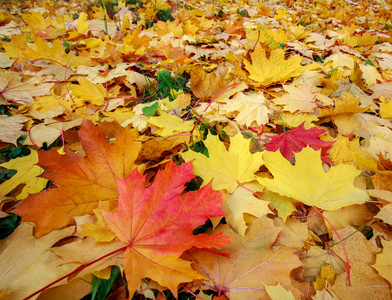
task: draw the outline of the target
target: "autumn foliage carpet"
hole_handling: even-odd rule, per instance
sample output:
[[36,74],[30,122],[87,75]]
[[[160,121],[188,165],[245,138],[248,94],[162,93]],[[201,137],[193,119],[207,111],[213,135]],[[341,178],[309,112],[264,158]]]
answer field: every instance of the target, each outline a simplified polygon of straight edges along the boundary
[[174,299],[273,299],[392,299],[392,0],[349,1],[333,0],[264,1],[84,0],[1,1],[0,11],[0,299]]

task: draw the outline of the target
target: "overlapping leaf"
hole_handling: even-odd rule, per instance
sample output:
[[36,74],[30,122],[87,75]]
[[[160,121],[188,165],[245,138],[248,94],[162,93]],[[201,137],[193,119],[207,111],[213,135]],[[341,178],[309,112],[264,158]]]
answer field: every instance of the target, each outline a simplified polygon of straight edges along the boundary
[[90,121],[84,121],[79,132],[79,137],[87,156],[83,157],[67,149],[66,155],[61,155],[54,150],[39,152],[39,164],[44,170],[43,177],[52,181],[57,184],[57,188],[48,189],[40,193],[31,195],[16,208],[14,212],[22,217],[23,221],[34,222],[37,226],[36,236],[40,236],[68,224],[74,216],[92,213],[92,209],[97,208],[99,201],[109,201],[114,209],[117,203],[117,188],[115,178],[125,178],[136,167],[134,163],[139,153],[140,146],[127,131],[121,131],[113,143],[108,143],[102,131]]
[[180,196],[184,189],[184,184],[194,177],[191,163],[184,164],[177,166],[171,161],[166,165],[165,170],[157,174],[153,184],[145,189],[145,176],[139,175],[136,168],[126,179],[117,181],[119,196],[118,210],[114,212],[101,211],[103,217],[121,242],[128,246],[125,251],[124,262],[125,272],[130,293],[134,293],[141,279],[150,278],[167,287],[175,294],[180,283],[203,278],[202,276],[191,269],[189,262],[184,261],[178,258],[184,251],[192,247],[200,248],[223,247],[232,239],[221,233],[210,236],[205,234],[193,235],[193,230],[197,227],[204,224],[209,218],[219,217],[225,214],[221,208],[223,201],[221,192],[213,191],[210,184],[195,192],[190,192]]

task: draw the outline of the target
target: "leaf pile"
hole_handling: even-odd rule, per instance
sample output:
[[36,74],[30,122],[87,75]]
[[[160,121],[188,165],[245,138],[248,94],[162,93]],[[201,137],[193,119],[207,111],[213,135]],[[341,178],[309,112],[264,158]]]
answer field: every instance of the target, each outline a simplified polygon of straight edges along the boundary
[[97,283],[110,278],[111,284],[103,294],[111,298],[163,299],[170,294],[190,299],[391,299],[392,280],[390,263],[392,254],[392,12],[391,1],[252,1],[168,1],[164,0],[34,1],[4,1],[0,10],[0,204],[0,267],[0,299],[80,299],[91,293],[97,295]]

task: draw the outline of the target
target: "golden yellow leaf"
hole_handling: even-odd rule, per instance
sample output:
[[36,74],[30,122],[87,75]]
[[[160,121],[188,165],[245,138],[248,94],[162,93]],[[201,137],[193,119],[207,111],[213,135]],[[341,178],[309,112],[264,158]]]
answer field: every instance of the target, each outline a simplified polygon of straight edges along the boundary
[[327,173],[322,169],[322,162],[320,158],[320,151],[316,151],[309,147],[305,147],[301,152],[295,154],[295,158],[296,162],[294,167],[287,159],[285,159],[279,151],[273,152],[265,152],[263,158],[267,167],[275,179],[257,178],[259,182],[271,191],[294,199],[310,206],[315,206],[327,210],[336,210],[348,205],[365,203],[369,198],[367,192],[354,187],[353,181],[361,172],[353,166],[347,165],[340,165],[332,167]]
[[252,63],[245,59],[244,60],[245,68],[249,71],[250,75],[249,78],[257,82],[261,85],[267,85],[301,75],[304,71],[317,68],[317,64],[313,64],[305,66],[301,66],[301,57],[299,56],[285,60],[284,49],[276,49],[272,50],[270,56],[267,58],[265,49],[259,44],[256,47],[254,52],[250,54],[252,61]]
[[330,285],[333,284],[336,278],[336,275],[334,271],[332,266],[329,264],[327,264],[322,266],[319,276],[316,279],[314,283],[314,288],[317,290],[321,290],[325,289],[326,285],[326,283],[327,281]]
[[223,106],[223,110],[226,110],[230,112],[238,112],[235,119],[239,125],[245,125],[249,128],[254,122],[258,126],[263,125],[269,122],[269,115],[272,114],[271,110],[267,107],[265,98],[263,94],[246,94],[242,92],[238,92],[233,98],[229,100],[227,104]]
[[283,196],[277,193],[273,193],[267,190],[263,192],[262,196],[265,200],[270,202],[270,206],[274,209],[277,210],[278,216],[282,218],[284,222],[293,212],[297,210],[295,205],[294,204],[295,200],[294,199]]
[[233,193],[240,183],[241,184],[248,182],[253,181],[255,177],[254,174],[260,167],[263,163],[262,152],[251,154],[249,150],[250,140],[245,139],[242,134],[238,134],[231,138],[228,152],[224,145],[219,139],[219,137],[210,134],[204,142],[209,152],[209,157],[202,154],[191,151],[183,153],[182,156],[187,162],[194,159],[194,173],[203,178],[205,184],[212,180],[212,187],[216,190],[222,190],[226,189],[228,193]]
[[78,21],[77,29],[78,33],[83,34],[88,30],[90,23],[88,22],[86,22],[88,15],[86,13],[82,12],[81,12],[79,16]]
[[301,88],[291,85],[284,85],[283,87],[288,94],[286,94],[281,97],[273,99],[273,102],[278,105],[284,105],[284,109],[293,113],[297,111],[304,112],[312,112],[317,106],[315,100],[316,94],[313,94],[310,86],[304,84]]
[[233,194],[227,196],[226,203],[228,216],[227,215],[226,219],[233,230],[242,236],[245,236],[245,232],[248,227],[244,219],[244,214],[246,213],[254,216],[258,218],[271,212],[268,206],[269,202],[261,200],[255,196],[252,192],[257,192],[263,189],[263,188],[259,183],[255,182],[250,182],[252,183],[247,183],[242,186],[237,187],[233,193]]
[[383,251],[379,254],[376,257],[376,261],[372,267],[376,269],[378,271],[379,275],[388,280],[388,282],[392,284],[392,268],[391,264],[392,258],[392,242],[390,241],[382,240]]
[[115,235],[107,225],[103,218],[101,214],[100,209],[108,210],[109,208],[107,204],[105,206],[105,202],[100,202],[99,207],[100,208],[93,209],[94,214],[96,215],[97,221],[94,223],[88,223],[81,225],[82,231],[84,235],[94,237],[97,242],[109,242],[115,239]]
[[194,121],[184,121],[179,117],[175,115],[170,115],[162,111],[160,116],[150,117],[148,121],[149,124],[159,127],[159,130],[155,133],[161,136],[166,137],[177,134],[182,133],[188,133],[193,129],[194,125]]
[[89,102],[98,106],[103,106],[105,103],[105,99],[107,96],[107,92],[105,88],[102,84],[97,84],[90,81],[84,78],[78,78],[79,84],[72,84],[70,87],[71,90],[73,90],[72,95],[74,98],[76,105],[83,106],[85,102]]
[[295,298],[291,291],[287,290],[284,287],[283,288],[279,282],[276,286],[268,285],[267,285],[262,282],[262,283],[264,286],[269,297],[273,300],[283,300],[281,299],[288,300],[295,300]]
[[36,165],[38,162],[38,155],[35,150],[31,150],[31,154],[27,156],[23,157],[19,157],[7,162],[0,165],[1,167],[17,171],[17,173],[10,179],[0,184],[0,195],[6,195],[19,185],[22,184],[26,184],[21,193],[17,197],[17,199],[23,199],[27,197],[31,193],[35,193],[39,192],[44,189],[46,185],[48,180],[44,178],[38,178],[38,176],[42,174],[43,170],[42,168]]
[[380,116],[383,118],[388,119],[392,118],[392,101],[389,99],[387,99],[382,96],[380,96],[380,102],[381,100],[380,109]]

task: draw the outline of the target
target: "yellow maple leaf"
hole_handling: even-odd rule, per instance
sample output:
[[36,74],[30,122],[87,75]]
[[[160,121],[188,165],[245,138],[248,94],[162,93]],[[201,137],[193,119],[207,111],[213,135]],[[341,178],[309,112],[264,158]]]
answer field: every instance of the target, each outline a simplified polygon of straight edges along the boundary
[[37,151],[31,150],[31,154],[27,156],[23,157],[19,157],[12,160],[8,162],[1,164],[0,166],[7,169],[16,170],[17,172],[12,178],[0,184],[0,195],[6,195],[19,185],[22,184],[26,184],[22,191],[16,198],[19,199],[23,199],[27,197],[31,193],[35,193],[39,192],[44,189],[46,185],[48,180],[44,178],[38,178],[37,176],[42,175],[43,169],[36,165],[38,162],[38,156]]
[[203,178],[205,185],[213,179],[212,184],[213,189],[218,190],[222,190],[226,189],[228,193],[233,193],[240,183],[241,184],[248,182],[253,181],[255,177],[254,174],[263,163],[262,152],[251,154],[249,148],[250,140],[245,139],[240,133],[230,139],[230,147],[228,152],[222,142],[220,141],[218,136],[208,135],[204,143],[209,152],[209,158],[202,154],[191,151],[183,153],[182,156],[187,162],[194,159],[193,163],[194,167],[193,172]]
[[22,115],[8,116],[4,115],[0,115],[0,128],[3,128],[0,132],[0,140],[4,142],[11,143],[15,145],[17,145],[17,139],[22,135],[26,133],[22,130],[24,123],[30,120],[30,118],[28,118]]
[[371,266],[374,268],[378,271],[379,275],[386,279],[390,283],[392,283],[391,261],[392,259],[392,242],[390,241],[382,240],[383,252],[377,255],[375,264]]
[[96,217],[96,222],[92,223],[86,223],[81,225],[82,231],[84,235],[94,237],[97,242],[110,242],[115,239],[115,235],[110,229],[105,221],[102,216],[100,209],[109,209],[109,205],[105,202],[100,202],[99,207],[100,208],[93,209],[93,211]]
[[373,45],[377,42],[378,38],[377,34],[373,35],[372,36],[370,32],[366,32],[360,36],[348,36],[344,38],[344,43],[350,46],[350,47],[363,46],[368,46]]
[[267,190],[263,192],[262,197],[265,200],[270,202],[270,207],[277,211],[279,217],[281,217],[286,223],[286,219],[294,212],[298,210],[294,204],[295,200],[294,199],[283,196],[277,193],[273,193]]
[[274,99],[274,103],[278,105],[285,105],[284,109],[293,113],[297,111],[304,112],[312,112],[317,106],[315,100],[316,94],[313,94],[310,86],[304,85],[299,88],[293,85],[283,85],[285,91],[289,93],[284,95],[281,97]]
[[24,104],[34,102],[34,97],[50,94],[50,90],[53,86],[53,83],[41,83],[39,78],[31,78],[25,81],[21,80],[24,79],[16,72],[5,70],[0,70],[0,95],[9,102],[15,102],[19,104]]
[[245,68],[250,72],[249,78],[257,82],[261,85],[268,85],[272,83],[290,79],[290,78],[298,76],[307,70],[309,70],[317,68],[317,64],[313,64],[305,66],[300,65],[302,58],[299,56],[286,60],[284,50],[282,49],[276,49],[272,50],[270,56],[267,58],[265,49],[259,44],[258,44],[254,52],[250,54],[252,61],[252,65],[248,60],[244,59]]
[[86,22],[88,15],[85,13],[83,12],[79,14],[77,29],[78,33],[83,34],[86,32],[89,27],[90,23],[88,22]]
[[380,109],[380,114],[381,118],[387,119],[392,118],[392,101],[382,96],[380,96],[380,102],[381,100]]
[[83,106],[87,101],[98,106],[103,106],[105,103],[105,99],[107,96],[107,92],[102,84],[96,84],[84,78],[78,79],[79,83],[70,85],[70,89],[73,89],[72,96],[79,99],[74,99],[76,104],[79,106]]
[[283,299],[288,300],[294,300],[295,298],[291,291],[290,290],[286,290],[279,282],[276,286],[270,285],[265,284],[262,282],[264,286],[269,297],[273,300],[279,300]]
[[260,178],[256,179],[269,190],[294,199],[310,206],[315,206],[327,210],[336,210],[352,204],[360,204],[370,199],[366,191],[354,187],[353,181],[361,172],[351,165],[340,165],[332,167],[327,173],[322,169],[322,162],[320,158],[320,150],[316,151],[310,147],[306,147],[300,152],[295,154],[295,160],[296,162],[294,166],[287,160],[282,155],[279,151],[273,152],[265,152],[263,158],[267,167],[274,177],[274,179]]
[[239,92],[222,108],[230,112],[236,111],[239,113],[235,118],[238,124],[243,125],[250,127],[254,121],[258,126],[265,124],[269,122],[269,118],[268,115],[272,113],[266,105],[266,100],[263,94],[244,94],[243,92]]
[[147,122],[155,126],[159,127],[159,130],[155,133],[161,136],[166,137],[176,134],[189,132],[193,129],[194,125],[194,121],[184,121],[179,117],[175,115],[170,115],[162,111],[160,116],[152,117]]
[[54,40],[51,45],[38,36],[33,47],[27,47],[22,51],[24,59],[31,60],[47,60],[59,63],[65,66],[73,67],[77,67],[81,65],[90,65],[90,53],[83,54],[81,53],[77,56],[73,53],[64,54],[64,47],[63,42],[59,39]]
[[240,186],[236,188],[232,195],[228,195],[226,205],[229,211],[227,211],[228,215],[226,218],[227,221],[233,230],[242,236],[245,236],[246,229],[248,228],[244,218],[245,213],[249,214],[258,218],[271,212],[268,206],[269,202],[260,199],[254,196],[253,192],[258,192],[264,188],[258,183],[254,181],[250,183],[244,184],[244,188]]

